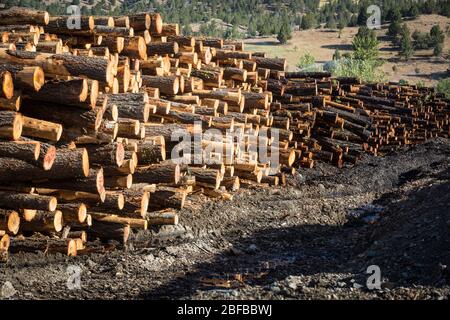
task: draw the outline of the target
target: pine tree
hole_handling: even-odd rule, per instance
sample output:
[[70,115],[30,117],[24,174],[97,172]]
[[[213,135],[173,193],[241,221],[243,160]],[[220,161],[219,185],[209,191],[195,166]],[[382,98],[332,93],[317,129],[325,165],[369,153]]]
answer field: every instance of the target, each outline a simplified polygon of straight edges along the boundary
[[412,56],[414,52],[413,46],[411,38],[411,34],[409,29],[405,23],[402,27],[401,32],[401,36],[400,55],[406,59],[407,60],[409,60]]
[[289,40],[292,38],[292,34],[291,27],[288,21],[287,20],[283,20],[282,24],[278,33],[277,38],[281,45],[282,44],[286,44],[288,40]]
[[366,27],[360,27],[357,34],[354,38],[352,42],[353,49],[354,51],[354,55],[355,59],[360,60],[376,60],[378,57],[378,47],[379,43],[375,34],[374,31]]

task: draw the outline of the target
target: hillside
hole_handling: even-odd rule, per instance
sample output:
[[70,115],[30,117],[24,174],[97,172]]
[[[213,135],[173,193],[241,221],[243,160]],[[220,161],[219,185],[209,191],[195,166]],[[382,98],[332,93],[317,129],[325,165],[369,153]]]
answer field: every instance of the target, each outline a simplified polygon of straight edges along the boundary
[[[349,27],[342,30],[340,39],[338,30],[325,29],[303,30],[293,32],[293,38],[284,45],[280,45],[276,37],[255,38],[246,40],[246,50],[253,51],[264,51],[273,57],[287,57],[289,70],[296,70],[300,57],[308,53],[312,54],[315,58],[317,63],[323,63],[331,60],[337,48],[343,54],[352,50],[352,41],[358,30],[358,27]],[[393,46],[386,35],[387,31],[387,24],[381,29],[376,32],[380,42],[380,56],[384,63],[382,68],[387,79],[393,81],[406,80],[412,83],[423,82],[428,85],[435,85],[439,79],[447,77],[448,62],[442,57],[433,57],[433,49],[416,50],[410,61],[403,61],[398,57],[399,49]],[[450,23],[448,18],[437,15],[423,15],[414,20],[404,21],[412,31],[429,32],[433,25],[439,25],[442,30],[448,30]],[[448,53],[450,49],[450,42],[447,36],[444,42],[443,53]]]

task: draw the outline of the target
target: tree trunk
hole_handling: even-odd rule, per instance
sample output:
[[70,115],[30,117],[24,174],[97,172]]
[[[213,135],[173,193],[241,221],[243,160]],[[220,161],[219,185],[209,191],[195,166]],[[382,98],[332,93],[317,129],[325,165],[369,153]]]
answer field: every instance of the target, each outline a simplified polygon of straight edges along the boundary
[[60,232],[62,229],[64,224],[63,221],[63,212],[57,210],[53,212],[45,211],[38,211],[35,217],[30,221],[24,221],[21,225],[21,231],[37,232],[49,234],[56,232]]
[[113,73],[114,66],[112,61],[98,57],[76,56],[65,54],[50,54],[21,51],[13,51],[2,49],[0,49],[0,62],[12,63],[24,65],[40,66],[44,71],[46,75],[73,76],[80,76],[107,83],[112,88],[114,78]]
[[259,68],[265,68],[278,71],[282,71],[286,70],[287,62],[285,58],[269,58],[254,56],[250,59],[256,62]]
[[130,226],[128,225],[106,222],[96,221],[91,227],[88,232],[88,238],[94,239],[97,238],[101,239],[103,241],[115,240],[122,244],[126,244],[128,240],[130,233]]
[[27,91],[35,92],[40,90],[43,85],[45,80],[44,75],[42,68],[38,67],[32,67],[8,64],[0,64],[0,73],[7,71],[11,73],[13,79],[14,87],[17,89],[21,89]]
[[116,166],[120,167],[123,163],[125,157],[125,153],[124,148],[122,143],[109,143],[111,144],[96,146],[97,145],[87,146],[89,153],[89,159],[92,164]]
[[121,214],[134,215],[144,217],[149,205],[149,201],[151,197],[149,192],[144,191],[140,190],[131,189],[123,190],[125,201],[123,209],[121,210]]
[[47,25],[49,21],[49,15],[47,11],[40,11],[33,9],[18,7],[12,7],[9,9],[0,11],[0,25],[22,25],[26,24],[35,25]]
[[7,192],[0,191],[0,207],[12,209],[21,209],[19,208],[53,211],[56,209],[57,204],[57,200],[55,197],[32,194],[15,193]]
[[160,55],[173,54],[177,54],[179,51],[179,47],[177,42],[150,42],[147,46],[147,55]]
[[166,151],[164,145],[158,145],[151,142],[147,142],[143,141],[142,143],[138,144],[138,150],[137,154],[139,163],[141,165],[147,165],[154,164],[166,160]]
[[74,79],[76,80],[58,81],[47,81],[38,92],[30,93],[25,95],[28,99],[32,100],[55,103],[58,104],[70,105],[86,109],[93,109],[94,107],[88,99],[89,95],[88,83],[86,79]]
[[18,140],[22,133],[23,117],[19,114],[15,112],[11,111],[0,111],[0,138],[4,138],[10,140]]
[[153,76],[143,75],[142,78],[142,84],[145,86],[153,87],[158,88],[162,94],[175,95],[178,93],[180,84],[179,82],[179,78],[175,76],[166,76],[162,77],[158,76]]
[[3,142],[0,141],[0,157],[15,158],[23,160],[31,163],[35,163],[39,159],[40,149],[40,142],[25,141]]
[[55,189],[68,190],[85,192],[90,193],[95,193],[99,194],[100,198],[103,199],[105,198],[105,194],[103,170],[102,168],[98,169],[91,169],[88,176],[86,178],[65,180],[60,179],[56,176],[51,180],[39,182],[35,182],[32,184],[38,188]]
[[93,110],[86,110],[74,108],[63,104],[58,105],[54,104],[39,103],[28,101],[23,106],[21,110],[22,113],[28,116],[46,120],[49,121],[63,124],[66,127],[76,127],[85,128],[89,130],[97,130],[100,128],[103,118],[103,111],[100,107]]
[[149,14],[145,13],[136,13],[138,14],[134,14],[128,15],[129,21],[129,27],[131,27],[136,31],[141,31],[149,29],[151,25],[151,19]]
[[[0,209],[0,230],[4,230],[10,234],[12,235],[16,235],[18,233],[20,225],[20,218],[19,214],[15,211],[11,210]],[[2,236],[1,233],[0,236]]]
[[22,123],[23,128],[22,133],[25,136],[47,140],[54,142],[58,142],[62,134],[63,128],[61,124],[51,122],[38,119],[31,118],[23,115],[22,119]]
[[140,167],[136,169],[134,176],[133,174],[134,183],[174,183],[178,183],[180,179],[180,166],[173,164],[158,164],[144,167]]
[[84,223],[86,221],[87,215],[87,210],[86,206],[82,203],[58,203],[57,207],[57,211],[58,210],[62,212],[64,224],[72,222]]
[[152,193],[150,199],[149,208],[154,209],[159,209],[170,208],[177,209],[181,210],[184,206],[187,194],[184,190],[170,187],[158,186],[155,192]]
[[45,254],[50,253],[62,253],[68,256],[76,256],[77,252],[77,245],[75,239],[60,239],[38,238],[15,238],[11,240],[10,251],[11,253],[26,252],[44,252]]
[[124,48],[122,52],[122,54],[131,58],[141,59],[145,60],[147,57],[147,47],[144,38],[140,36],[136,36],[132,37],[124,37]]

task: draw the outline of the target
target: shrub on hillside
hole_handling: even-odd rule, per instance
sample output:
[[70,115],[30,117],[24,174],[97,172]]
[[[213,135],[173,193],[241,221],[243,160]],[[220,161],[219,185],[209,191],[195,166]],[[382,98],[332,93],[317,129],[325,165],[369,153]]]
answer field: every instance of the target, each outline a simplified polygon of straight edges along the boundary
[[333,75],[337,77],[355,77],[360,79],[366,82],[379,82],[384,80],[385,76],[383,72],[378,69],[379,64],[374,60],[364,60],[351,58],[349,59],[341,59],[337,64],[336,62],[335,68],[331,71]]
[[437,91],[440,93],[444,94],[447,97],[445,98],[450,98],[450,78],[440,80],[437,86]]

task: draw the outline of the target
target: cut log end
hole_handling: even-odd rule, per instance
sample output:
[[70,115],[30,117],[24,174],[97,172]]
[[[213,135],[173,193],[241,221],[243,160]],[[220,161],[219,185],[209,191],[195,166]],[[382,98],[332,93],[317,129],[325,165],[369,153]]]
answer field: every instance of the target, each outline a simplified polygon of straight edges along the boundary
[[78,211],[78,220],[80,223],[84,223],[86,221],[87,215],[87,209],[86,205],[82,204],[80,204]]
[[37,210],[33,209],[24,209],[20,212],[22,212],[22,216],[25,221],[29,222],[33,220],[37,213]]
[[[56,232],[60,232],[63,228],[64,225],[63,220],[63,214],[62,212],[58,210],[59,211],[55,211],[54,215],[54,219],[53,221],[54,227]],[[56,204],[55,207],[56,209]],[[51,211],[53,211],[52,209]],[[55,199],[56,201],[56,198]]]
[[117,201],[118,209],[121,210],[124,208],[125,202],[125,198],[123,194],[119,194]]
[[49,199],[48,206],[48,210],[52,212],[56,210],[57,204],[57,199],[56,197],[52,197]]
[[55,160],[56,156],[56,149],[54,146],[50,146],[46,151],[46,152],[43,158],[43,167],[46,171],[51,169]]
[[1,236],[0,241],[0,249],[6,251],[8,251],[10,244],[10,239],[9,235],[5,234],[6,235]]
[[115,155],[117,166],[120,167],[123,165],[125,157],[125,149],[122,143],[118,143],[116,149],[116,155]]
[[89,175],[90,168],[88,152],[86,149],[83,149],[82,158],[83,173],[85,177],[88,177]]
[[73,257],[77,255],[77,243],[75,239],[69,239],[67,245],[67,255],[71,257]]
[[1,74],[2,81],[2,91],[3,95],[6,99],[10,99],[12,98],[14,94],[14,90],[13,79],[11,73],[7,71],[6,71]]
[[8,214],[8,219],[7,224],[8,230],[11,234],[15,235],[18,233],[20,225],[20,218],[19,214],[15,211],[11,211],[9,215]]

